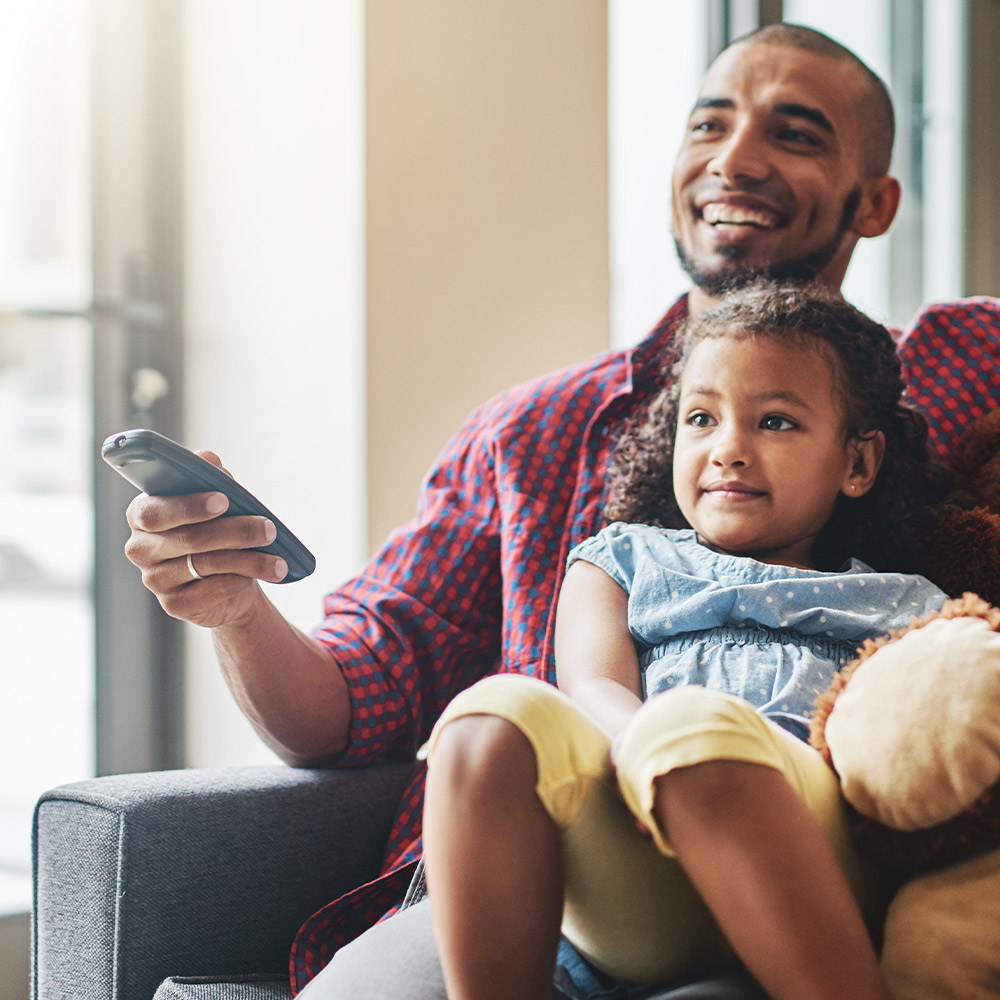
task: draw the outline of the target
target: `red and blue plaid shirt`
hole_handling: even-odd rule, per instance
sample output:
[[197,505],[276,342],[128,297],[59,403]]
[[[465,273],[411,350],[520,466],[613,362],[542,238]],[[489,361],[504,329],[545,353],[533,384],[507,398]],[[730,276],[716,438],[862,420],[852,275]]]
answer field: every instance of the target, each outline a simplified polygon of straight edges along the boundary
[[[660,359],[686,314],[686,296],[676,303],[647,338],[633,348],[612,352],[509,390],[472,413],[423,483],[417,518],[394,533],[361,575],[327,597],[324,622],[313,633],[329,647],[348,682],[351,699],[350,743],[339,763],[343,766],[413,759],[450,698],[479,678],[501,670],[554,679],[553,638],[554,605],[569,549],[601,528],[606,469],[612,446],[626,420],[640,409],[660,385]],[[928,415],[934,449],[944,456],[968,424],[1000,404],[1000,303],[989,298],[928,307],[898,340],[910,402]],[[292,987],[298,992],[341,946],[400,904],[419,854],[424,771],[420,769],[404,796],[389,840],[381,877],[320,909],[300,930],[291,957]]]

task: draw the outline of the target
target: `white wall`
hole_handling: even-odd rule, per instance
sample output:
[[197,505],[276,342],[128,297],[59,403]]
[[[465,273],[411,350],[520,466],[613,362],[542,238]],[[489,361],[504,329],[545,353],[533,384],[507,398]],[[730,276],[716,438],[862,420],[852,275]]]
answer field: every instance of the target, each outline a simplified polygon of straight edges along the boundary
[[[825,33],[850,49],[884,80],[889,82],[891,78],[889,24],[887,3],[868,0],[840,0],[835,5],[823,0],[786,0],[783,11],[786,20],[807,25]],[[905,323],[911,317],[891,315],[888,278],[892,236],[860,241],[854,252],[843,286],[844,296],[856,306],[882,321]],[[900,95],[893,94],[897,115],[904,113]]]
[[[185,0],[186,230],[185,234],[186,438],[189,446],[214,449],[237,478],[275,511],[317,556],[317,572],[306,581],[267,589],[289,620],[306,629],[320,619],[322,593],[355,570],[364,556],[364,437],[363,0]],[[188,628],[188,763],[195,766],[275,760],[237,710],[220,677],[206,632]]]
[[609,0],[608,66],[611,296],[612,336],[615,345],[631,344],[645,336],[670,305],[691,284],[680,268],[674,247],[671,222],[671,178],[673,163],[707,63],[707,31],[704,4],[699,0]]

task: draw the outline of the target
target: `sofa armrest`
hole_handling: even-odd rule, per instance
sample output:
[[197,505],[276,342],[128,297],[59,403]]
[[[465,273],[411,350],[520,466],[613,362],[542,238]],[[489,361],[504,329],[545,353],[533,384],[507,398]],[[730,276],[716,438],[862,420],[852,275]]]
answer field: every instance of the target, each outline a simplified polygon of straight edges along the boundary
[[34,814],[33,999],[42,1000],[86,997],[90,1000],[148,1000],[165,976],[285,971],[294,934],[305,919],[322,905],[376,875],[398,802],[415,769],[412,763],[347,770],[297,770],[279,766],[190,770],[106,777],[62,786],[42,795]]

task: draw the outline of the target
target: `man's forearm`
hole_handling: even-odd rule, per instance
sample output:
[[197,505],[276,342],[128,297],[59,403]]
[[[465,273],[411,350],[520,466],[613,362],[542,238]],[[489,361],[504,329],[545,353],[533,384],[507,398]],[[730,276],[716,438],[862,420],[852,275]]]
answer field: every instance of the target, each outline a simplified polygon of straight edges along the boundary
[[242,621],[212,629],[215,648],[225,678],[240,708],[263,739],[288,765],[302,767],[326,763],[346,748],[350,717],[350,706],[346,681],[330,653],[318,642],[290,625],[261,591],[250,613]]

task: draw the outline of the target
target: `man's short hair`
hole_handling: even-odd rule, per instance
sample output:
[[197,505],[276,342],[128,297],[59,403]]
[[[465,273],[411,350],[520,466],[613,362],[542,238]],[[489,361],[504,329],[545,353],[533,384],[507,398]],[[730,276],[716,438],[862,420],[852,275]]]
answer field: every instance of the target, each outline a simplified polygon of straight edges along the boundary
[[885,176],[889,171],[895,132],[895,118],[891,97],[885,82],[848,48],[818,30],[784,21],[763,26],[735,39],[730,45],[749,43],[791,46],[832,58],[851,61],[861,70],[871,99],[870,107],[865,116],[868,176]]

